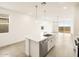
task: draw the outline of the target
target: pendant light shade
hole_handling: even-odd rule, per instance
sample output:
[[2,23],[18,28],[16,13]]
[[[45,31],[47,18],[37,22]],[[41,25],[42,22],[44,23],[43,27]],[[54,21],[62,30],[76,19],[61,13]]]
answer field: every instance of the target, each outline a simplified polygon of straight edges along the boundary
[[42,2],[41,5],[42,5],[43,13],[43,19],[46,19],[46,5],[47,3],[46,2]]
[[35,18],[38,19],[38,5],[35,5],[36,10],[35,11]]
[[41,5],[45,6],[47,3],[46,2],[42,2]]
[[[47,3],[46,2],[43,2],[41,4],[42,7],[41,8],[42,11],[43,11],[41,17],[43,17],[44,20],[46,18],[46,5]],[[36,20],[38,19],[38,5],[35,5],[35,18]],[[39,11],[39,12],[41,12]],[[43,15],[43,16],[42,15]],[[40,16],[39,17],[40,17]]]

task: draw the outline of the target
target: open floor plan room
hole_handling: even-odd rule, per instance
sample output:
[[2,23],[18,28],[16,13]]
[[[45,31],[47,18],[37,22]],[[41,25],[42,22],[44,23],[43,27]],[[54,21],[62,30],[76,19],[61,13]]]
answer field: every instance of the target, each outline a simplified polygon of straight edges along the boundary
[[79,23],[79,2],[0,2],[0,57],[79,57],[79,25],[78,27]]

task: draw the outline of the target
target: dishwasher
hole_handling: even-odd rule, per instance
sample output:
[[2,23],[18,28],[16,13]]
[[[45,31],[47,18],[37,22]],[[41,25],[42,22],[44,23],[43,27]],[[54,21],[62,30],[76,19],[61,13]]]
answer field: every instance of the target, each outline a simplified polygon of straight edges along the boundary
[[43,57],[47,55],[48,49],[48,43],[47,45],[48,39],[45,40],[41,41],[40,44],[40,57]]

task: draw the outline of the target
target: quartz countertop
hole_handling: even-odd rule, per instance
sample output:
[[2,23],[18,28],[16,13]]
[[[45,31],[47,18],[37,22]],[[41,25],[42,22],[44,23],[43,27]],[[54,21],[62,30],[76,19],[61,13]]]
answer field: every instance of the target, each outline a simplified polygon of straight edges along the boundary
[[32,37],[30,38],[26,38],[32,40],[36,42],[39,42],[48,38],[53,36],[53,34],[52,32],[52,36],[47,37],[42,35],[39,36],[38,39],[33,39]]
[[[49,37],[41,36],[40,35],[40,39],[38,38],[39,39],[35,39],[31,38],[33,39],[30,38],[30,40],[37,42],[39,42],[48,38]],[[29,39],[28,37],[27,39]]]

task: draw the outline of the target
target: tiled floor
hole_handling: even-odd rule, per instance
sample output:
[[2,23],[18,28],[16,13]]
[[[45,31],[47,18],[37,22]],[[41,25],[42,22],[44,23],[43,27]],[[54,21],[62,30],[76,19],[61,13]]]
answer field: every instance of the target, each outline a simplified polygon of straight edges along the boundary
[[[65,34],[59,33],[58,35],[58,39],[56,40],[56,44],[54,48],[48,53],[47,57],[74,57],[75,56],[73,48],[75,48],[73,46],[72,39],[70,34]],[[16,44],[10,45],[12,46],[7,46],[3,48],[0,48],[0,57],[26,57],[25,52],[25,47],[24,49],[25,45],[24,41],[22,42],[20,42]]]
[[23,40],[22,42],[17,43],[12,45],[1,48],[0,49],[0,57],[25,57],[26,56],[24,50],[25,52],[24,46],[25,48],[25,44]]
[[66,34],[61,33],[57,34],[59,35],[57,41],[56,39],[56,43],[55,47],[51,50],[47,56],[48,57],[74,57],[75,56],[74,47],[73,42],[72,44],[73,41],[71,35],[72,34],[64,33]]

